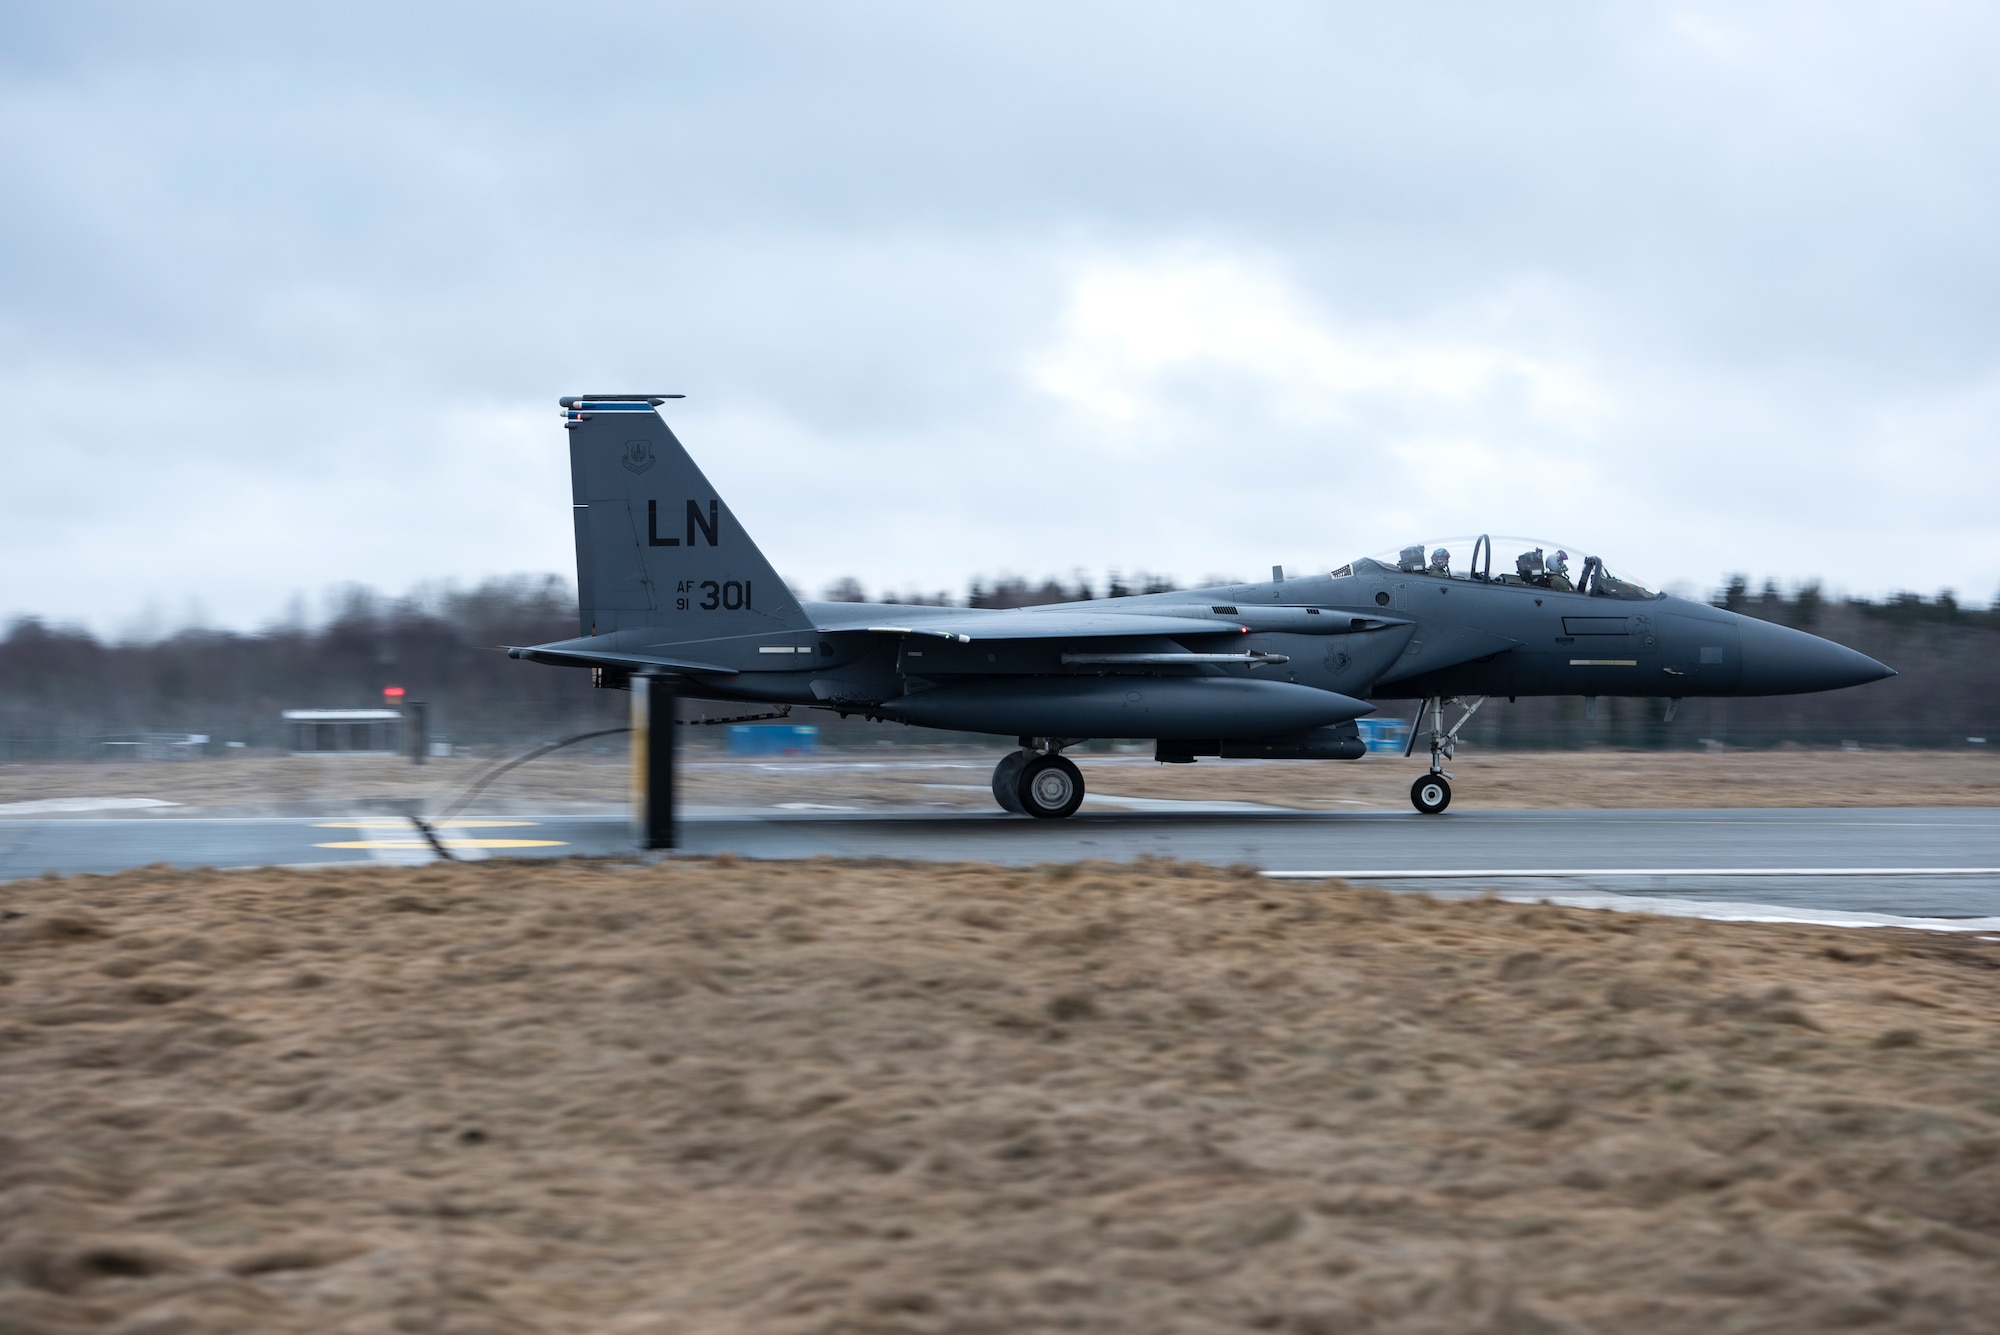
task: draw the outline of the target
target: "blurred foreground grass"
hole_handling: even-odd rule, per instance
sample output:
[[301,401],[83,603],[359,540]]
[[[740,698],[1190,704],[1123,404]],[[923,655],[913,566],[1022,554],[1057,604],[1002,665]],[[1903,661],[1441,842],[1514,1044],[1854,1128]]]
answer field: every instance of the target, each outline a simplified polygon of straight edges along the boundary
[[1002,868],[720,861],[582,862],[52,878],[0,886],[0,1330],[245,1332],[945,1332],[950,1331],[1663,1332],[1987,1329],[2000,1299],[2000,943],[1977,937],[1698,922],[1485,901],[1444,902],[1169,863]]

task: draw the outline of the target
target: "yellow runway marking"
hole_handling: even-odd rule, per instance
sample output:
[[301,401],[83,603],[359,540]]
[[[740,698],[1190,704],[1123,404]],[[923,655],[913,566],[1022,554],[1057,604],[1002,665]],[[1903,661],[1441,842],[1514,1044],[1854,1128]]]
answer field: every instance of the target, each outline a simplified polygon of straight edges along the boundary
[[[446,837],[439,840],[446,849],[465,850],[542,848],[566,846],[566,841],[503,837]],[[365,850],[421,850],[431,848],[429,842],[410,833],[405,837],[380,837],[317,843],[317,848]],[[409,819],[388,817],[314,823],[316,828],[365,831],[412,831]],[[433,822],[433,828],[451,830],[535,826],[538,822],[530,820],[486,819],[466,818]]]
[[[474,838],[445,838],[441,842],[447,849],[499,849],[565,846],[566,841],[530,839]],[[428,842],[415,838],[337,841],[314,844],[316,848],[375,850],[411,850],[429,848]]]

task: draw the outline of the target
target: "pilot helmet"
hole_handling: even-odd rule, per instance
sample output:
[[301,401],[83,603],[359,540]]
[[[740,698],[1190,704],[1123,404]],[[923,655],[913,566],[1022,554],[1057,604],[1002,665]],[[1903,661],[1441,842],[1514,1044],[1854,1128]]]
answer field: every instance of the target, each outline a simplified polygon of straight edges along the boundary
[[1566,551],[1558,549],[1549,560],[1548,565],[1551,570],[1560,570],[1565,566],[1568,558]]
[[1433,551],[1431,559],[1433,564],[1447,564],[1450,558],[1450,554],[1448,550],[1442,546]]

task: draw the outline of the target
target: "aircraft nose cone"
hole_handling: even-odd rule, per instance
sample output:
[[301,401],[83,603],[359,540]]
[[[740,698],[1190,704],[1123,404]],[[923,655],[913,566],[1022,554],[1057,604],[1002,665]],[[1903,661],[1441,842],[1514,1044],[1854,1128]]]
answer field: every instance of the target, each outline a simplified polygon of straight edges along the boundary
[[1897,672],[1862,653],[1799,630],[1746,617],[1740,623],[1742,671],[1739,688],[1745,694],[1795,694],[1840,689],[1895,676]]

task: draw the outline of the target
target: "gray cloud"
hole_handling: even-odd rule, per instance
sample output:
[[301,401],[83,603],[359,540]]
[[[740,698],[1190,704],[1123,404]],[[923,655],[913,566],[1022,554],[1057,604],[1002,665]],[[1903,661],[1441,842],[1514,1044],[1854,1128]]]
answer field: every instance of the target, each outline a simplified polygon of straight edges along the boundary
[[1982,601],[2000,585],[1991,443],[2000,420],[2000,257],[1996,257],[1996,18],[1974,7],[1556,5],[1537,8],[1211,7],[349,7],[313,13],[218,5],[12,8],[0,22],[0,390],[3,394],[0,607],[111,624],[192,597],[238,625],[279,613],[293,589],[570,566],[558,392],[628,386],[693,394],[674,420],[781,568],[809,588],[850,572],[874,587],[960,587],[972,573],[1142,566],[1181,574],[1329,563],[1427,531],[1539,531],[1600,548],[1647,575],[1710,584],[1735,568],[1871,592],[1950,585]]

